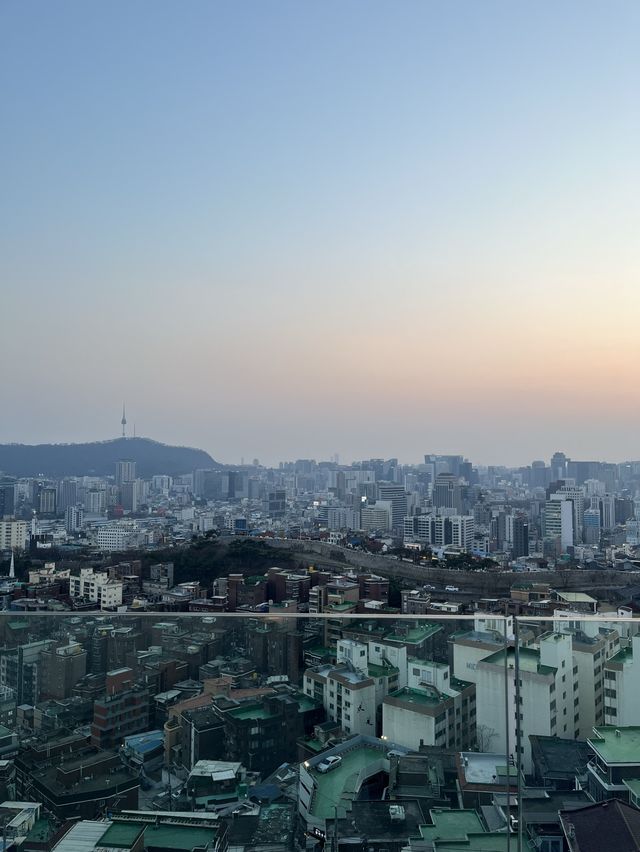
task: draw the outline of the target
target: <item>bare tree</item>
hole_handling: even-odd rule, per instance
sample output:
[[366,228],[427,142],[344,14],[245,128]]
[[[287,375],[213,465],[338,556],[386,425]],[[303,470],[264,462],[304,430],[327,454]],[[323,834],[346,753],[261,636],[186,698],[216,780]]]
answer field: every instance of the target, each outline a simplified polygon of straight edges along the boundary
[[491,745],[493,741],[498,735],[495,729],[487,725],[482,724],[476,727],[476,747],[479,752],[489,752],[491,749]]

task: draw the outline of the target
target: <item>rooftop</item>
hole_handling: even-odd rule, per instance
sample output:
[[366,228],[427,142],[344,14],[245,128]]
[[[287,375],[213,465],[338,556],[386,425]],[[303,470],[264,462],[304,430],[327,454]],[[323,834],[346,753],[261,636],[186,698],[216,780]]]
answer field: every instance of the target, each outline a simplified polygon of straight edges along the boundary
[[[540,651],[531,648],[521,647],[519,650],[519,658],[520,670],[544,675],[548,674],[552,674],[556,671],[555,667],[547,666],[540,663]],[[501,649],[480,661],[482,663],[486,663],[499,666],[504,666],[505,660],[505,650]],[[508,659],[508,664],[510,668],[515,668],[515,649],[511,647],[507,649]]]
[[414,704],[422,706],[436,707],[448,699],[448,695],[439,693],[433,688],[426,688],[422,690],[406,687],[389,693],[390,698],[400,699],[407,704]]
[[587,741],[605,763],[610,764],[618,763],[623,764],[640,764],[640,726],[635,726],[616,728],[612,726],[594,727],[594,736]]
[[324,774],[313,768],[308,769],[316,782],[316,790],[313,797],[311,811],[314,816],[322,819],[333,818],[334,814],[334,808],[340,804],[345,805],[348,801],[356,798],[358,791],[356,787],[358,773],[368,765],[377,763],[386,758],[386,754],[383,750],[365,745],[360,747],[341,753],[342,760],[340,764],[329,772]]
[[410,627],[406,632],[395,632],[385,637],[389,641],[403,642],[409,644],[416,644],[426,640],[442,630],[441,625],[429,623]]
[[623,648],[619,651],[605,663],[605,666],[610,663],[620,663],[631,662],[633,659],[633,649],[630,645],[629,647]]

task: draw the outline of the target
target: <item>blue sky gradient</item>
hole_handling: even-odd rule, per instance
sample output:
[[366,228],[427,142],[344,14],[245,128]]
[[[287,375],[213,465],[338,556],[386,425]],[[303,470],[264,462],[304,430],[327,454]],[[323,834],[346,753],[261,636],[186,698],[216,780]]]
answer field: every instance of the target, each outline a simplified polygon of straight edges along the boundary
[[202,446],[223,460],[382,455],[418,460],[425,451],[464,451],[479,461],[523,463],[561,447],[576,457],[640,458],[637,442],[640,287],[640,153],[640,5],[626,3],[382,2],[316,3],[10,2],[0,5],[0,77],[2,87],[0,234],[3,394],[0,440],[40,441],[102,438],[117,434],[122,398],[141,435]]

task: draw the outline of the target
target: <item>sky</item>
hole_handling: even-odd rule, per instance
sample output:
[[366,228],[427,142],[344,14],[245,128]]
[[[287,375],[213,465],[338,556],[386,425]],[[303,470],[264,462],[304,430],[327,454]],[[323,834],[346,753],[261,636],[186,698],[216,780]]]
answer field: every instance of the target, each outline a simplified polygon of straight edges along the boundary
[[257,459],[397,457],[418,462],[426,452],[461,452],[479,463],[524,464],[562,449],[573,458],[638,459],[640,336],[640,4],[629,2],[520,3],[465,0],[288,2],[119,0],[103,3],[6,0],[0,6],[0,442],[103,440],[118,435],[123,399],[131,429],[158,440],[202,447],[223,462]]

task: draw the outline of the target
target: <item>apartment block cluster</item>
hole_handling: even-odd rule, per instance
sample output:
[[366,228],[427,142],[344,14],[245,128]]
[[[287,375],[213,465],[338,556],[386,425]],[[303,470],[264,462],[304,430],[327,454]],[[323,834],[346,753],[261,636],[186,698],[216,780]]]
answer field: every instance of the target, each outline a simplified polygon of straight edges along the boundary
[[[338,851],[362,842],[388,850],[510,849],[520,840],[522,849],[569,852],[580,831],[612,831],[611,819],[632,827],[640,820],[640,622],[594,620],[585,603],[580,609],[559,609],[551,622],[477,612],[472,620],[345,617],[191,615],[183,619],[173,616],[72,614],[0,619],[0,810],[8,849],[87,852],[114,848],[131,850],[262,848],[276,852],[333,842]],[[521,832],[516,814],[526,818]]]

